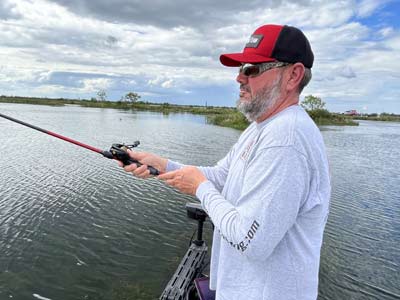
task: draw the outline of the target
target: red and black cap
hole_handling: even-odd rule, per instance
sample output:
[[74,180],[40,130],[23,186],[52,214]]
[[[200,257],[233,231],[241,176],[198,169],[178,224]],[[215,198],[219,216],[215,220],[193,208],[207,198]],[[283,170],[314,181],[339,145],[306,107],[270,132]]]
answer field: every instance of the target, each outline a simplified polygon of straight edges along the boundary
[[244,63],[259,63],[277,61],[292,63],[301,62],[306,68],[311,68],[313,64],[314,56],[309,42],[303,32],[297,28],[285,25],[265,25],[258,28],[251,36],[242,53],[222,54],[220,58],[221,63],[226,66],[235,67],[239,66]]

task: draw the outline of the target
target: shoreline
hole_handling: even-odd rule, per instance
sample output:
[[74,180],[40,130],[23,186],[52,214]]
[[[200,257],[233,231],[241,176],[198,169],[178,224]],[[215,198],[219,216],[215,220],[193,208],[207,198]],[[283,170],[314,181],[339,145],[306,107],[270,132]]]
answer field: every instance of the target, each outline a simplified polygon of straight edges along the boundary
[[[106,108],[123,109],[129,109],[141,111],[149,111],[158,112],[166,114],[173,113],[187,113],[203,115],[207,118],[207,123],[219,126],[232,128],[239,130],[244,130],[249,124],[245,117],[233,107],[202,106],[196,105],[181,105],[166,103],[155,103],[139,101],[137,102],[115,101],[79,100],[78,99],[50,98],[18,97],[14,97],[0,96],[0,103],[5,103],[28,104],[39,105],[62,106],[70,104],[77,105],[84,107]],[[317,125],[358,126],[358,123],[353,120],[353,118],[344,116],[339,114],[327,113],[330,115],[319,116],[315,116],[311,113],[309,113],[311,117]]]

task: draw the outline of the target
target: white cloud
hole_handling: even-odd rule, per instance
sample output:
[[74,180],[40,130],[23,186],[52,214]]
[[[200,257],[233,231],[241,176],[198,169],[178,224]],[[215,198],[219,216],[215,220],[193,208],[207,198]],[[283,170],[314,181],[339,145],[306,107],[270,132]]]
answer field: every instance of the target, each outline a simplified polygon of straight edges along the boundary
[[161,84],[161,86],[165,88],[169,88],[173,87],[173,81],[174,80],[170,79],[166,81]]
[[371,15],[378,8],[390,1],[387,0],[361,0],[357,8],[357,16],[360,17],[367,17]]
[[83,86],[82,91],[87,92],[96,92],[100,90],[106,90],[111,87],[112,83],[113,85],[113,80],[106,78],[99,78],[95,79],[86,79],[82,80]]
[[164,79],[163,77],[159,76],[156,77],[151,79],[150,78],[147,82],[147,84],[150,86],[160,85]]
[[2,0],[0,3],[0,19],[6,19],[4,20],[12,19],[16,19],[20,18],[20,14],[16,11],[15,4],[10,1],[6,0]]
[[[373,100],[379,94],[389,99],[391,91],[382,87],[377,79],[387,82],[399,93],[393,82],[399,78],[400,33],[398,27],[385,24],[372,29],[356,18],[371,16],[383,7],[388,1],[365,0],[360,2],[349,0],[338,1],[318,0],[284,1],[271,1],[261,6],[258,0],[232,4],[228,13],[222,3],[205,2],[204,6],[192,20],[183,8],[175,7],[169,16],[157,9],[157,3],[138,3],[137,9],[142,9],[142,15],[136,23],[121,16],[126,14],[105,0],[97,2],[57,0],[13,0],[0,7],[0,83],[1,93],[18,94],[27,94],[32,91],[43,96],[56,95],[88,95],[103,88],[122,94],[133,88],[143,95],[184,94],[196,97],[196,90],[204,88],[225,89],[225,98],[231,97],[235,85],[236,69],[221,67],[218,56],[222,53],[241,51],[253,30],[264,23],[284,23],[302,28],[310,40],[315,56],[312,83],[305,92],[318,94],[332,103],[343,98],[360,98]],[[2,11],[15,18],[1,19]],[[132,8],[132,2],[120,0]],[[233,103],[232,99],[226,99],[226,105]],[[150,10],[154,14],[145,16]]]
[[37,81],[40,83],[49,81],[51,77],[52,73],[52,71],[43,71],[45,72],[40,72],[38,75]]
[[393,27],[386,27],[381,29],[380,28],[379,32],[378,32],[382,39],[383,38],[387,38],[396,33],[395,32],[395,31]]
[[341,25],[350,19],[354,14],[354,5],[353,1],[333,1],[321,0],[319,1],[310,1],[310,5],[302,5],[301,3],[291,2],[285,2],[277,9],[271,8],[267,8],[259,13],[257,19],[257,24],[253,25],[259,25],[265,23],[265,20],[268,20],[268,23],[275,23],[279,24],[283,23],[296,26],[304,27],[323,28]]

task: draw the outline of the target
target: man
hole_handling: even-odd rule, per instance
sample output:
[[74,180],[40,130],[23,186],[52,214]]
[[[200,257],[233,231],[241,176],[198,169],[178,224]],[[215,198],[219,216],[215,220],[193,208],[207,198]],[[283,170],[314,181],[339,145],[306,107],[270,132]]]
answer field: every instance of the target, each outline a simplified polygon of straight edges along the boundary
[[210,288],[216,290],[216,300],[236,300],[240,299],[265,300],[305,300],[317,298],[319,261],[324,227],[327,219],[330,193],[330,184],[327,159],[321,133],[307,114],[299,105],[299,94],[311,78],[311,68],[313,64],[313,54],[308,40],[300,30],[291,26],[267,25],[259,27],[250,38],[242,53],[222,54],[219,61],[226,66],[239,67],[237,81],[240,85],[240,97],[236,106],[252,122],[226,156],[213,167],[202,167],[186,166],[148,153],[130,152],[131,156],[145,165],[138,168],[134,165],[126,166],[125,170],[145,179],[149,175],[148,164],[163,172],[158,178],[185,193],[197,196],[213,222],[215,226],[212,248],[210,272]]

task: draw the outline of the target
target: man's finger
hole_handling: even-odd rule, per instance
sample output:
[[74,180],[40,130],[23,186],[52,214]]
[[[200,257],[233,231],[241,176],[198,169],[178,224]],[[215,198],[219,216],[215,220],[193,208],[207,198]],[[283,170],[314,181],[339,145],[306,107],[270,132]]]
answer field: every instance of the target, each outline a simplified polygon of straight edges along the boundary
[[132,163],[132,164],[124,166],[124,170],[128,172],[132,172],[137,169],[137,165],[134,163]]
[[178,170],[174,171],[173,171],[162,174],[157,176],[157,178],[163,180],[167,180],[175,178],[177,174]]
[[173,179],[168,179],[170,180],[165,180],[165,183],[173,187],[177,187],[177,184],[175,180]]
[[146,165],[143,165],[135,169],[132,173],[136,176],[141,177],[145,177],[143,176],[148,177],[146,176],[150,174],[150,172],[147,167]]

